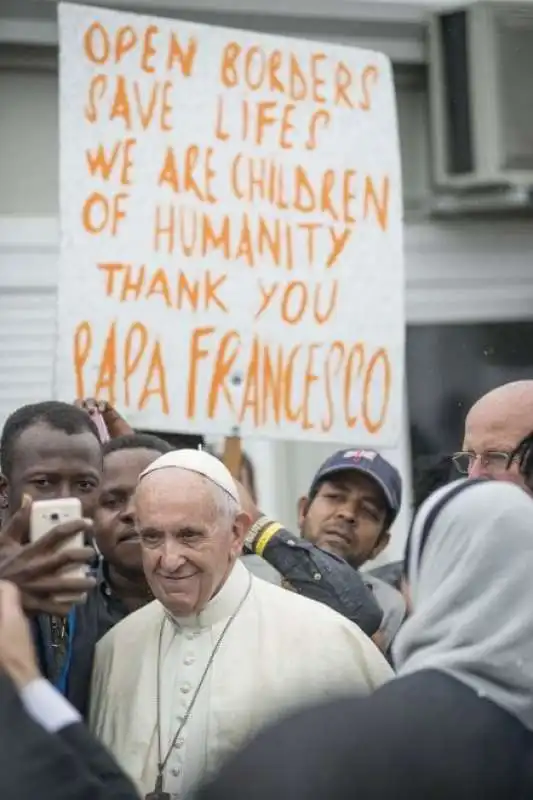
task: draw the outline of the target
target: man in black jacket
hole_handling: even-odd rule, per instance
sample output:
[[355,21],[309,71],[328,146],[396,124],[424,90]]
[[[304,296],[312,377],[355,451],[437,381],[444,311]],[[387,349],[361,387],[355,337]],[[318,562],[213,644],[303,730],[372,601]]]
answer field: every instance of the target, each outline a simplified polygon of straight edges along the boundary
[[0,730],[3,735],[0,750],[0,797],[4,800],[134,800],[139,798],[133,787],[107,752],[90,734],[81,721],[79,716],[63,697],[40,675],[29,626],[22,609],[19,592],[12,584],[0,581],[0,710]]

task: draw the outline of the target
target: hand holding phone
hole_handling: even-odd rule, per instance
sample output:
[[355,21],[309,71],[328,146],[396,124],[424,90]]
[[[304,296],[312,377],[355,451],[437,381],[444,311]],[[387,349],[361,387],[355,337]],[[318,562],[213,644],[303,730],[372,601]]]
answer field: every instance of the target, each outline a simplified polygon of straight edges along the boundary
[[[83,522],[82,513],[82,506],[80,500],[76,498],[61,498],[52,500],[34,501],[31,506],[30,523],[30,543],[37,543],[53,529],[68,523],[74,524],[76,521]],[[79,532],[64,541],[59,550],[65,553],[83,550],[85,544],[84,531],[81,526]],[[67,562],[60,574],[73,578],[84,578],[88,575],[86,565],[69,566]],[[82,595],[74,595],[71,599],[75,603],[84,599]]]
[[[0,528],[0,580],[9,581],[19,589],[24,609],[27,614],[44,613],[59,616],[67,615],[74,602],[79,602],[96,584],[95,578],[87,575],[87,570],[94,557],[94,548],[76,546],[90,534],[92,525],[90,521],[80,518],[81,506],[76,504],[76,516],[68,521],[54,526],[56,512],[49,505],[58,501],[49,501],[43,517],[38,508],[32,511],[32,499],[25,495],[21,508]],[[74,513],[73,505],[68,513]],[[31,531],[33,526],[33,542]]]
[[[30,525],[30,542],[36,542],[51,530],[58,525],[78,519],[82,520],[82,508],[80,500],[76,498],[61,498],[52,500],[34,501],[31,506]],[[81,531],[76,537],[66,543],[65,547],[84,547],[83,535]]]

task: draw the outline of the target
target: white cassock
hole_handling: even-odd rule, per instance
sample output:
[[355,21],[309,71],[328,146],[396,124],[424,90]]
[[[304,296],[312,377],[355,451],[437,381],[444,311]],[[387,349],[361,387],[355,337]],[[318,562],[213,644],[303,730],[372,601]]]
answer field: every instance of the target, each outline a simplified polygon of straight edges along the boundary
[[256,731],[280,714],[315,700],[356,693],[367,694],[393,676],[392,671],[379,651],[360,629],[328,607],[254,577],[238,560],[224,586],[199,615],[188,618],[172,619],[157,600],[126,618],[106,635],[97,647],[91,697],[91,728],[134,781],[142,795],[154,790],[158,761],[157,720],[158,650],[162,624],[161,655],[161,728],[163,757],[166,752],[198,686],[214,647],[230,616],[234,613],[252,581],[250,594],[227,632],[211,666],[189,718],[171,754],[165,770],[164,789],[176,800],[180,799]]

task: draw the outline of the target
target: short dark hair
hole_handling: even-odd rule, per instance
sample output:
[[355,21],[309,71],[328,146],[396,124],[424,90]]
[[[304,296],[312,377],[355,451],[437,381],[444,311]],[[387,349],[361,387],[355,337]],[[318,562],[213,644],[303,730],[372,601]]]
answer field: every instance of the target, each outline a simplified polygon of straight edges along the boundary
[[13,468],[15,446],[18,439],[24,431],[36,425],[43,424],[55,430],[61,431],[68,435],[74,435],[84,433],[91,433],[100,444],[98,429],[86,411],[68,403],[56,401],[46,401],[38,403],[25,405],[19,408],[9,416],[5,423],[0,440],[0,464],[2,472],[8,477],[12,472]]
[[142,434],[145,433],[156,436],[170,444],[172,450],[191,449],[197,450],[200,447],[205,447],[205,442],[204,437],[200,435],[177,432],[178,433],[169,433],[161,431],[156,431],[148,432],[138,429],[137,432]]
[[448,484],[453,476],[453,463],[451,455],[447,453],[439,453],[426,456],[422,456],[415,460],[415,478],[413,482],[413,511],[416,513],[424,502],[435,492],[442,487]]
[[509,461],[509,467],[515,460],[518,462],[519,470],[523,478],[525,483],[528,488],[533,488],[533,432],[522,439],[511,455]]
[[138,433],[124,435],[108,441],[103,445],[103,453],[104,457],[112,453],[124,450],[139,449],[144,449],[154,451],[163,454],[173,451],[173,447],[161,438],[148,434]]

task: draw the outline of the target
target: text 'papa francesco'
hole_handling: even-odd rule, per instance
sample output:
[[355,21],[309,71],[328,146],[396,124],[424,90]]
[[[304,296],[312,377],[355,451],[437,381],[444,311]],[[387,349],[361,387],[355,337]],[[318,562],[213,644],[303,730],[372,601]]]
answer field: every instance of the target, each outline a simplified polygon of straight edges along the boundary
[[[205,326],[194,329],[187,343],[177,343],[185,377],[186,393],[171,406],[172,377],[167,371],[166,345],[141,322],[135,322],[123,332],[116,319],[109,327],[102,352],[95,352],[95,338],[91,323],[85,320],[77,326],[74,338],[74,368],[78,396],[94,396],[139,412],[154,406],[167,415],[171,414],[199,423],[229,414],[240,423],[258,429],[267,424],[279,425],[289,423],[302,430],[318,430],[326,433],[336,426],[353,429],[359,426],[371,434],[379,432],[386,423],[394,378],[387,348],[371,348],[363,342],[320,341],[285,347],[253,335],[250,350],[238,331]],[[246,360],[241,400],[235,400],[231,379],[237,366],[241,367],[243,356]]]

